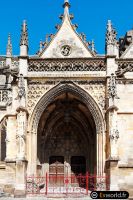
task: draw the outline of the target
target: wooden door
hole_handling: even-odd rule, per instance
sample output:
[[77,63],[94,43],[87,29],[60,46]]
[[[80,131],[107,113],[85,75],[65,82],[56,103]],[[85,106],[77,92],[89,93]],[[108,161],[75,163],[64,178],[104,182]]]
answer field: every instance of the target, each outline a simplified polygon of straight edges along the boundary
[[51,156],[49,160],[49,180],[50,186],[63,186],[64,182],[64,157],[62,156]]

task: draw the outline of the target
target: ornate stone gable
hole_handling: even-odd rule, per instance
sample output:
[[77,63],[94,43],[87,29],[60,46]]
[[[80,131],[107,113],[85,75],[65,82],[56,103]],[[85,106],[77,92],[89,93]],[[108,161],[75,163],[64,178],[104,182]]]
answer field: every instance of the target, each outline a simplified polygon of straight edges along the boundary
[[[89,58],[94,56],[94,54],[88,47],[89,43],[86,43],[88,42],[82,40],[80,36],[76,31],[76,26],[72,25],[71,21],[71,17],[68,10],[69,6],[66,4],[65,3],[64,10],[64,14],[62,18],[63,19],[62,24],[61,26],[57,26],[58,31],[57,32],[54,36],[53,34],[51,40],[49,43],[45,42],[46,45],[43,50],[39,53],[39,57],[44,58],[63,58],[67,57],[72,58],[76,58],[77,56],[82,58],[83,57],[87,57]],[[66,47],[68,48],[65,48]]]

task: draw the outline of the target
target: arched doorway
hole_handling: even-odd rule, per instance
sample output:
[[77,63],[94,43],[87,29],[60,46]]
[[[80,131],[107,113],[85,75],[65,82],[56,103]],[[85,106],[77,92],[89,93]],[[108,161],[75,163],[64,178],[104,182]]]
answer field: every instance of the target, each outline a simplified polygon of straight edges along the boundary
[[[104,121],[103,116],[99,107],[92,97],[89,94],[79,87],[71,82],[72,83],[61,83],[53,88],[44,95],[37,104],[31,117],[29,125],[31,139],[29,152],[30,156],[29,155],[28,173],[33,174],[43,174],[47,171],[49,173],[58,173],[58,168],[62,167],[61,173],[65,176],[68,174],[76,174],[80,173],[84,174],[85,171],[92,173],[96,170],[97,175],[102,175],[104,172],[105,155],[104,150],[105,139],[104,136]],[[52,167],[55,167],[55,172],[52,171]]]
[[76,96],[72,93],[68,91],[69,92],[64,92],[59,95],[47,106],[42,115],[39,122],[37,136],[37,152],[38,164],[41,165],[41,170],[40,167],[37,171],[38,175],[42,175],[48,172],[51,176],[54,175],[58,176],[62,175],[67,176],[73,175],[84,174],[88,171],[93,174],[96,169],[96,127],[92,115],[85,104],[84,104],[80,98]]

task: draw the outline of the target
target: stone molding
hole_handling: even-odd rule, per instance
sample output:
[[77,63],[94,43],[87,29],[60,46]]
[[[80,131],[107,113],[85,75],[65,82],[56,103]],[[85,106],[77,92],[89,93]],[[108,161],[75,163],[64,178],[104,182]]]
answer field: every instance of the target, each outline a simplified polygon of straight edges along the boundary
[[133,168],[133,164],[123,163],[118,162],[118,167],[121,168]]

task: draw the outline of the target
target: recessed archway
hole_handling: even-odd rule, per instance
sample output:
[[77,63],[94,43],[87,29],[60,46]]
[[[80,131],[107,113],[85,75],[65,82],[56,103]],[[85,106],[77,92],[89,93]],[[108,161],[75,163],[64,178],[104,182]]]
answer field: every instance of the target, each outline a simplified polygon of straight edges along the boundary
[[[72,151],[70,152],[71,156],[83,156],[86,160],[86,170],[93,172],[96,167],[97,174],[103,174],[104,170],[105,155],[104,154],[104,121],[102,113],[97,104],[91,96],[85,91],[76,85],[72,83],[60,83],[45,94],[40,100],[37,104],[31,117],[29,126],[30,130],[31,138],[31,142],[30,159],[28,169],[28,173],[37,173],[37,164],[42,165],[48,163],[49,165],[48,159],[52,156],[63,156],[57,152],[60,148],[56,148],[56,154],[53,154],[53,152],[47,153],[47,159],[45,155],[48,148],[47,144],[52,146],[51,141],[58,146],[55,141],[59,141],[59,137],[66,138],[64,137],[72,138],[71,140],[80,141],[80,152],[73,154]],[[39,141],[43,142],[41,148],[43,153],[39,153],[39,147],[40,143]],[[78,149],[78,142],[75,142],[76,146],[75,149]],[[71,158],[69,158],[69,164],[71,165]],[[71,137],[73,136],[72,132],[75,132],[74,137],[76,138]],[[72,145],[69,139],[69,147]],[[87,163],[87,159],[92,161]],[[89,148],[92,144],[93,148]],[[69,130],[67,132],[63,129]],[[92,155],[93,159],[90,159]],[[45,171],[45,168],[41,171]],[[92,151],[94,153],[89,153]],[[63,150],[66,152],[66,149]],[[66,157],[63,159],[66,160]]]
[[[94,120],[90,112],[87,107],[78,96],[73,95],[73,93],[64,91],[66,92],[62,93],[53,101],[47,106],[42,115],[39,122],[37,134],[37,151],[38,165],[40,166],[37,171],[38,175],[46,174],[46,172],[52,175],[64,174],[64,176],[68,176],[80,174],[85,174],[87,170],[89,173],[93,174],[96,169],[96,153],[97,155],[96,146],[96,128]],[[63,165],[61,170],[61,164]],[[53,162],[50,160],[53,159]]]

